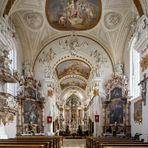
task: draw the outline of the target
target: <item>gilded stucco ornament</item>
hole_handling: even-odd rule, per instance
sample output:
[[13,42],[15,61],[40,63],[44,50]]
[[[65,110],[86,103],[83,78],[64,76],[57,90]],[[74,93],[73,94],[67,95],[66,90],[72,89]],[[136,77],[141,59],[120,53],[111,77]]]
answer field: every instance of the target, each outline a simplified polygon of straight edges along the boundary
[[148,54],[146,54],[142,59],[140,62],[141,68],[142,68],[142,72],[148,68]]

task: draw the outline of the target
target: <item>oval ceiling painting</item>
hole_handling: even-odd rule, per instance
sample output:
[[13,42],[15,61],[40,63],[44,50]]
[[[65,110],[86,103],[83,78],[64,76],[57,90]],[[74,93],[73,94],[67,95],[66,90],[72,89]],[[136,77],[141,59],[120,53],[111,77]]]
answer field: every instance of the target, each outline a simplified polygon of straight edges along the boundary
[[96,26],[100,19],[101,15],[101,11],[102,7],[101,4],[101,0],[46,0],[46,13],[49,24],[56,29],[61,30],[87,30],[92,28],[95,26]]

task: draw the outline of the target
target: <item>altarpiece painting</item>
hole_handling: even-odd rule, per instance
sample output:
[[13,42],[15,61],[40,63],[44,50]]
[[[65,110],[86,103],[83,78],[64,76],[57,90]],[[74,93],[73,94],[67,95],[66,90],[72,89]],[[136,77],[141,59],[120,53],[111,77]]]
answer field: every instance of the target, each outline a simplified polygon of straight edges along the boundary
[[123,123],[123,101],[118,100],[116,101],[112,101],[110,104],[110,123],[112,124],[116,123],[115,122],[119,124]]
[[32,122],[33,124],[37,124],[38,123],[38,119],[40,115],[39,112],[39,107],[36,103],[35,101],[30,100],[26,100],[24,103],[24,123],[28,123]]

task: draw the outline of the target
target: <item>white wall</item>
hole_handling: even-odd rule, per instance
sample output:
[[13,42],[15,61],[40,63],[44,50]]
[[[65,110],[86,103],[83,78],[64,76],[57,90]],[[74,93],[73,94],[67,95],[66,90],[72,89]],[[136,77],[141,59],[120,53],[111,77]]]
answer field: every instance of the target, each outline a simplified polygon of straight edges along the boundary
[[[141,56],[141,61],[145,55],[148,55],[148,50],[147,46],[148,42],[147,38],[148,36],[148,17],[144,15],[139,18],[137,23],[135,35],[137,36],[137,42],[136,40],[134,48],[139,52]],[[142,119],[141,132],[142,136],[141,134],[140,138],[144,139],[145,142],[148,142],[148,114],[147,116],[148,112],[148,80],[145,82],[147,82],[146,93],[146,104],[145,106],[143,101],[142,108]],[[143,71],[142,70],[141,68],[140,76],[140,80],[142,81],[144,77],[143,77],[145,73],[147,78],[148,76],[148,68]],[[133,131],[136,132],[137,132],[140,130],[137,125],[137,128],[136,128],[133,122],[132,123]],[[144,26],[146,27],[143,27]]]
[[[53,96],[48,96],[48,86],[50,82],[50,81],[45,80],[43,81],[42,82],[43,90],[43,94],[45,98],[44,113],[44,130],[45,134],[51,133],[49,134],[54,134],[53,131],[53,121],[58,118],[59,112],[56,105],[56,98],[54,93]],[[47,116],[51,116],[52,118],[52,122],[51,124],[47,123]]]
[[17,59],[17,63],[16,68],[17,66],[17,70],[21,75],[22,73],[22,64],[24,61],[23,53],[21,44],[18,36],[17,35],[16,33],[15,45],[16,45]]
[[12,138],[16,137],[16,117],[15,115],[13,122],[12,122],[8,124],[6,124],[5,129],[6,133],[8,137],[8,138]]
[[97,137],[102,135],[103,129],[103,115],[102,102],[100,97],[98,96],[97,95],[94,99],[94,103],[95,115],[99,115],[99,122],[94,122],[94,127],[95,125],[94,130],[94,136]]
[[[97,96],[96,95],[93,99],[93,101],[91,105],[90,105],[88,110],[87,113],[88,115],[94,123],[94,131],[93,136],[98,137],[96,136],[101,136],[103,131],[103,113],[102,104],[101,97]],[[95,122],[95,115],[99,115],[99,122]]]
[[[143,106],[142,109],[143,115],[143,119],[142,134],[144,135],[140,136],[147,142],[148,142],[148,79],[147,81],[147,83],[146,90],[147,88],[146,93],[146,104],[145,106],[143,102]],[[142,72],[141,73],[141,80],[143,80],[143,76],[145,73],[147,78],[148,78],[148,68]],[[148,49],[142,54],[141,55],[141,60],[142,58],[143,57],[147,54],[148,56]]]

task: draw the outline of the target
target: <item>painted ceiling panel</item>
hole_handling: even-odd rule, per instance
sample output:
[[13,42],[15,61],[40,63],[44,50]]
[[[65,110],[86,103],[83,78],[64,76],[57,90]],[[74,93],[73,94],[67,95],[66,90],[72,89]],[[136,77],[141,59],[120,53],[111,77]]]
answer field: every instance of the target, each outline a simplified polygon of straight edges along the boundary
[[102,7],[101,4],[101,0],[84,0],[86,1],[80,0],[70,0],[72,1],[67,0],[63,1],[57,0],[46,0],[46,13],[49,24],[56,29],[61,30],[85,30],[90,29],[97,25],[100,19],[101,15],[101,11]]
[[86,82],[78,78],[68,78],[64,80],[63,80],[60,85],[62,90],[63,89],[64,89],[71,86],[77,86],[85,90],[87,84],[86,83]]
[[57,75],[59,79],[60,79],[65,76],[68,75],[79,75],[85,78],[86,79],[88,79],[90,74],[91,69],[89,65],[82,61],[73,59],[71,60],[67,60],[63,62],[60,63],[56,68]]

